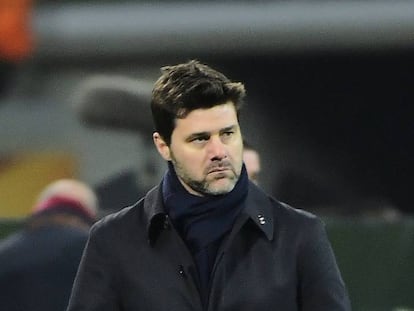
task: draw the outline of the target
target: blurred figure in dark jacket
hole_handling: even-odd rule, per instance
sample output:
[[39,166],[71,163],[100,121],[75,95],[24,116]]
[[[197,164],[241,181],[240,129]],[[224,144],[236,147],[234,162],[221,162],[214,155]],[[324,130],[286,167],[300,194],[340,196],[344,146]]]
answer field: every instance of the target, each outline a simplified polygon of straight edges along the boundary
[[89,186],[79,181],[70,179],[62,179],[52,183],[42,192],[33,208],[33,213],[27,220],[22,230],[11,235],[0,242],[0,309],[10,311],[34,311],[39,310],[46,311],[51,310],[56,311],[65,310],[73,282],[88,235],[89,228],[96,218],[97,210],[97,201],[96,196]]

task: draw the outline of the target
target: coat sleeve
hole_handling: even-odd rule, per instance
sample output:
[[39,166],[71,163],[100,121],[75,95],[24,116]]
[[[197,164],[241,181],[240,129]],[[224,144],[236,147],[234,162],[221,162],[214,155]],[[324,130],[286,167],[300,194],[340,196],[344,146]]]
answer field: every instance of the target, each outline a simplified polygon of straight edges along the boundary
[[347,291],[339,270],[331,245],[328,239],[325,227],[321,220],[317,218],[312,218],[310,223],[303,232],[302,241],[300,245],[298,263],[300,283],[299,290],[300,311],[350,311],[351,307]]
[[111,262],[110,242],[103,237],[98,227],[95,225],[91,229],[88,241],[84,250],[82,257],[74,283],[67,311],[116,311],[120,310],[117,304],[117,299],[114,275],[113,262]]

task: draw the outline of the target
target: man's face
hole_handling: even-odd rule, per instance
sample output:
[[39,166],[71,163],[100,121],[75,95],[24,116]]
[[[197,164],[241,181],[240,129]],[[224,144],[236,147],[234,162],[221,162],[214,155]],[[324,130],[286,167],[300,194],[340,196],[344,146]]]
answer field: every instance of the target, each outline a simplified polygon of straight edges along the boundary
[[166,145],[158,133],[154,133],[154,141],[158,150],[164,159],[172,161],[179,180],[190,193],[197,195],[216,195],[228,193],[233,189],[240,175],[242,164],[242,138],[235,108],[232,102],[228,102],[208,109],[196,109],[189,113],[185,119],[176,119],[176,126],[172,133],[170,146]]
[[261,168],[259,154],[255,150],[249,149],[244,149],[243,154],[243,161],[244,161],[249,179],[256,184],[258,184],[258,179]]

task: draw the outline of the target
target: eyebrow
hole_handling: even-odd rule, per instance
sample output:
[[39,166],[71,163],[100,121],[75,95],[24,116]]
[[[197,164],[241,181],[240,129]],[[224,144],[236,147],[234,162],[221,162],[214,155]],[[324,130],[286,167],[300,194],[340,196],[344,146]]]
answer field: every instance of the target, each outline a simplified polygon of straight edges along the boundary
[[236,127],[236,125],[232,125],[227,127],[226,127],[220,130],[220,133],[226,132],[232,130],[234,130]]

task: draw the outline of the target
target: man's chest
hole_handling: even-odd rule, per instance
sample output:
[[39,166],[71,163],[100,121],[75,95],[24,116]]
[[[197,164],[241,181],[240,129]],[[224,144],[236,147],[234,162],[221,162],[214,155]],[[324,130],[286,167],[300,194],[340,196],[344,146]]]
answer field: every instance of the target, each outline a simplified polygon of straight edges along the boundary
[[[296,263],[286,259],[295,257],[288,254],[289,250],[275,247],[271,242],[258,235],[247,240],[237,236],[226,247],[222,247],[218,253],[211,277],[208,310],[267,310],[277,307],[283,310],[296,310],[297,292],[297,278]],[[121,288],[120,298],[125,306],[133,306],[142,310],[203,310],[199,292],[198,270],[190,253],[179,237],[171,235],[160,236],[154,246],[128,247],[128,256],[122,256],[118,265],[117,278]]]

